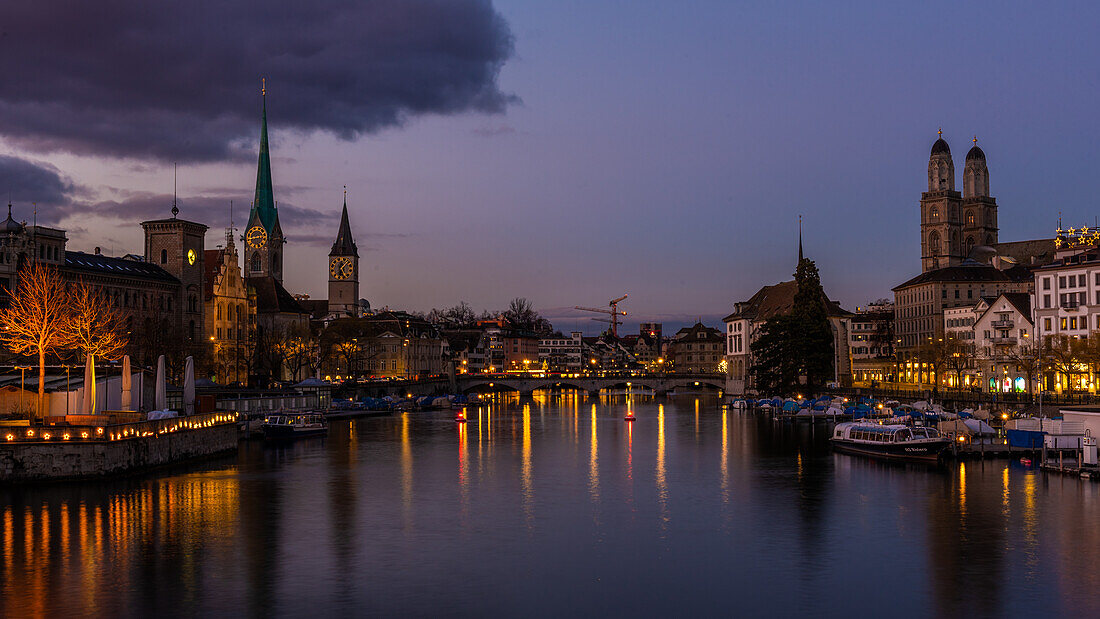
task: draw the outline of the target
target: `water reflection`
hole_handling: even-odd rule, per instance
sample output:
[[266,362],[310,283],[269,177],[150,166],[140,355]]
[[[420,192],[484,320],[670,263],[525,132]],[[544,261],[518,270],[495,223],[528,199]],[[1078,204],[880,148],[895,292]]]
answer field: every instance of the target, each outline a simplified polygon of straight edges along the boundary
[[[826,427],[779,423],[744,413],[719,410],[704,398],[660,399],[632,394],[586,399],[584,393],[551,393],[531,399],[505,398],[467,411],[468,424],[455,423],[449,411],[334,423],[328,437],[277,447],[246,443],[235,457],[148,477],[100,483],[0,489],[0,616],[83,614],[144,617],[157,611],[190,615],[472,615],[627,614],[796,616],[810,614],[866,616],[869,609],[889,608],[893,616],[1088,615],[1098,611],[1092,549],[1100,540],[1092,521],[1098,486],[995,460],[942,469],[896,466],[830,453]],[[569,594],[546,595],[547,581]],[[587,455],[579,433],[588,433]],[[628,409],[638,421],[622,421]],[[841,595],[857,586],[860,596]]]

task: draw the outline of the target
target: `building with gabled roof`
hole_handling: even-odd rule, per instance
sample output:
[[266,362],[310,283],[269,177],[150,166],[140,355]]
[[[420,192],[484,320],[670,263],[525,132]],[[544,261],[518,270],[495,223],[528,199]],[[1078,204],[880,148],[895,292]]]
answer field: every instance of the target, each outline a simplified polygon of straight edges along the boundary
[[[734,303],[734,311],[723,319],[725,326],[726,392],[734,394],[744,394],[754,391],[751,369],[753,362],[751,344],[759,336],[761,328],[771,318],[790,314],[793,310],[795,297],[798,291],[797,281],[791,280],[763,287],[746,301]],[[850,320],[853,314],[844,309],[825,295],[823,300],[828,321],[833,331],[835,376],[840,384],[851,384],[852,368],[849,344]],[[803,253],[800,222],[798,257],[800,262],[803,258]]]

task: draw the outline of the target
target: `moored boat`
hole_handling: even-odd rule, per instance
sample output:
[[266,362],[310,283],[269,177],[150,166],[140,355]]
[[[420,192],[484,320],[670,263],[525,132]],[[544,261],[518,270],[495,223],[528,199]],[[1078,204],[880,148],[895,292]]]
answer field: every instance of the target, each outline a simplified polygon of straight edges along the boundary
[[321,413],[278,413],[266,416],[260,429],[266,439],[290,439],[327,433],[328,425]]
[[835,451],[889,460],[920,462],[936,462],[945,449],[949,446],[950,440],[942,436],[936,429],[928,427],[911,427],[904,425],[882,425],[870,422],[846,422],[837,424],[830,439]]

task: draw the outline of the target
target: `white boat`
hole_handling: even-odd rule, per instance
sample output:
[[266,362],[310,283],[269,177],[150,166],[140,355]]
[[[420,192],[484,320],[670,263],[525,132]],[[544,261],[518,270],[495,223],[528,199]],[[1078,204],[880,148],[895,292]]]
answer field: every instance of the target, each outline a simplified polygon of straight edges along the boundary
[[859,421],[838,423],[830,440],[835,450],[841,452],[889,460],[923,462],[936,462],[951,441],[942,436],[937,429],[926,427],[911,427],[904,425],[881,425],[876,423]]

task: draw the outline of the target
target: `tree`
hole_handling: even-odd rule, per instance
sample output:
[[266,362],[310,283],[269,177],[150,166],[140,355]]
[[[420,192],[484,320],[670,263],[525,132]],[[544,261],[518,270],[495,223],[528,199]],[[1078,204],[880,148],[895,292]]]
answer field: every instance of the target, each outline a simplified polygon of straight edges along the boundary
[[478,318],[470,306],[464,300],[458,304],[449,308],[431,310],[426,318],[433,324],[446,328],[455,329],[468,328],[474,326]]
[[532,307],[530,302],[526,298],[518,297],[511,301],[508,309],[501,314],[511,328],[530,331],[543,335],[553,333],[553,326],[548,320],[540,316]]
[[767,320],[761,328],[759,337],[751,343],[750,348],[755,362],[750,370],[754,377],[758,392],[786,396],[795,392],[799,387],[800,372],[799,355],[793,335],[797,330],[797,319],[790,315],[781,315]]
[[104,297],[96,294],[84,282],[79,282],[69,293],[69,305],[72,313],[66,323],[65,333],[69,346],[78,351],[91,363],[92,389],[91,393],[92,411],[95,411],[95,358],[99,357],[108,360],[120,358],[128,343],[123,315],[105,301]]
[[1042,362],[1061,374],[1066,378],[1068,387],[1071,391],[1073,387],[1072,376],[1081,373],[1079,359],[1082,341],[1064,334],[1046,335],[1043,347]]
[[955,384],[958,389],[962,384],[961,373],[970,366],[970,361],[973,356],[973,345],[953,336],[949,335],[932,343],[926,348],[928,360],[937,374],[937,382],[941,379],[940,373],[949,371],[954,374],[956,379]]
[[1033,395],[1032,378],[1040,368],[1042,362],[1040,358],[1038,342],[1030,338],[1022,338],[1018,344],[1009,347],[1005,349],[1005,356],[1015,364],[1020,371],[1024,372],[1027,377],[1027,391],[1029,395]]
[[801,259],[795,274],[797,289],[791,314],[795,319],[795,346],[798,351],[807,390],[812,392],[832,376],[835,351],[832,328],[828,320],[825,302],[826,298],[820,282],[819,274],[814,261],[807,259]]
[[8,307],[0,311],[0,340],[14,353],[24,355],[37,355],[39,368],[37,416],[43,416],[45,368],[46,356],[69,344],[70,323],[72,315],[65,287],[56,269],[42,263],[36,262],[23,268],[19,274],[19,285]]
[[764,325],[759,338],[750,345],[754,361],[751,371],[756,380],[757,389],[761,391],[774,390],[786,396],[795,390],[813,392],[825,382],[832,374],[835,353],[834,348],[833,331],[828,319],[824,293],[816,266],[812,260],[800,259],[795,275],[797,290],[794,296],[792,310],[788,315],[772,317]]

